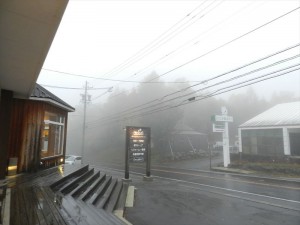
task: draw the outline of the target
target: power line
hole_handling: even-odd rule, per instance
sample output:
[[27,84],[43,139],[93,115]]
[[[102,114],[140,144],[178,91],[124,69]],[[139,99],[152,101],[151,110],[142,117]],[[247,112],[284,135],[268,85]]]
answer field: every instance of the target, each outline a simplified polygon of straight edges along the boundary
[[[199,34],[195,37],[186,42],[177,48],[171,51],[163,56],[157,60],[156,60],[145,67],[136,72],[129,77],[133,77],[145,71],[149,68],[157,64],[161,61],[163,62],[167,60],[162,60],[169,57],[169,56],[174,54],[182,49],[184,49],[185,46],[192,42],[195,42],[198,37],[205,35],[203,34],[207,33],[212,30],[224,23],[231,18],[242,12],[245,8],[249,7],[250,4],[254,4],[253,3],[252,1],[251,3],[241,9],[240,9],[230,16],[221,22],[211,27],[203,33]],[[199,40],[197,40],[197,42],[192,44],[190,47],[199,43]]]
[[[230,16],[221,22],[211,27],[203,33],[200,36],[199,34],[195,37],[191,39],[179,47],[174,50],[171,51],[153,62],[149,64],[145,67],[136,72],[130,76],[128,77],[134,77],[141,73],[142,73],[148,69],[148,68],[152,67],[160,62],[162,63],[167,60],[162,60],[166,58],[167,58],[171,55],[182,49],[188,44],[196,41],[196,39],[214,29],[224,23],[231,18],[235,16],[245,10],[250,5],[254,3],[252,2],[249,4],[248,4],[241,9],[240,9],[236,11]],[[112,96],[112,97],[116,97],[122,94],[120,93],[117,94]],[[198,40],[197,42],[192,45],[195,45],[200,41]],[[209,10],[211,11],[216,7],[219,5],[216,5],[213,9]],[[191,82],[193,81],[188,81]]]
[[[40,84],[41,86],[46,87],[54,88],[59,89],[65,89],[82,90],[86,88],[84,87],[80,87],[82,88],[76,87],[65,87],[50,85]],[[91,87],[87,87],[88,90],[101,90],[110,89],[113,87],[103,87],[99,88]]]
[[[168,74],[189,64],[212,53],[234,42],[256,31],[278,20],[296,11],[297,9],[298,11],[300,7],[298,7],[273,19],[251,30],[219,46],[209,51],[186,62],[164,73],[156,77],[149,80],[147,81],[152,81]],[[111,97],[116,97],[120,95],[121,94],[118,94]]]
[[[270,58],[279,54],[283,53],[292,49],[300,46],[300,43],[291,46],[284,49],[258,59],[244,65],[220,74],[213,77],[209,79],[204,80],[194,85],[190,85],[189,87],[182,89],[179,90],[155,99],[150,101],[131,108],[129,109],[124,110],[116,114],[124,113],[147,105],[148,105],[157,101],[162,101],[160,100],[169,97],[187,90],[193,87],[200,86],[198,85],[204,84],[216,79],[224,76],[242,69],[254,64]],[[268,66],[270,66],[275,65],[279,63],[285,62],[287,60],[295,59],[293,58],[299,56],[297,55],[280,61],[278,61]],[[268,67],[263,67],[266,68]]]
[[[178,31],[178,32],[173,35],[174,36],[168,37],[168,36],[159,41],[163,43],[159,43],[159,42],[149,49],[147,50],[139,56],[137,56],[132,59],[134,61],[132,62],[130,61],[124,65],[118,70],[115,72],[113,73],[118,73],[124,70],[124,69],[130,66],[144,58],[144,57],[148,55],[172,39],[180,33],[192,25],[196,22],[201,19],[208,13],[214,9],[221,4],[222,4],[222,1],[219,1],[218,4],[211,9],[196,20],[181,29],[180,28],[182,27],[176,28],[181,30]],[[210,6],[216,2],[217,2],[216,0],[203,9],[203,11]],[[198,14],[202,13],[202,11],[198,13],[193,17],[190,20],[194,19]],[[169,36],[173,34],[176,30],[169,34]],[[181,25],[184,26],[185,24]],[[165,40],[163,39],[168,38]],[[125,68],[121,68],[124,67],[126,67]]]
[[[129,83],[150,84],[154,84],[171,83],[177,84],[184,83],[188,83],[190,82],[195,83],[200,81],[173,81],[175,82],[169,81],[164,82],[156,81],[158,82],[146,81],[141,81],[125,80],[113,79],[98,77],[86,75],[73,73],[60,71],[58,70],[49,69],[45,68],[41,68],[44,70],[57,73],[73,76],[87,78],[102,80],[108,81],[119,82]],[[62,87],[61,88],[70,89],[76,89],[78,88],[74,88]],[[59,89],[60,87],[52,86]],[[79,88],[77,89],[81,89],[83,88]],[[49,84],[48,86],[50,86]]]
[[150,80],[148,81],[151,81],[163,76],[167,75],[167,74],[176,70],[193,62],[199,59],[224,47],[246,36],[268,25],[290,14],[300,9],[300,7],[298,7],[280,16],[275,18],[268,22],[255,28],[225,43],[203,54],[197,57],[182,64],[162,74],[157,77]]
[[[171,99],[170,101],[166,101],[160,104],[160,103],[158,104],[143,108],[139,110],[136,110],[128,113],[126,114],[136,113],[140,111],[142,111],[146,109],[152,108],[156,106],[161,105],[164,103],[167,103],[171,101],[174,100],[182,98],[192,94],[194,94],[197,92],[194,92],[183,96],[179,96],[178,98]],[[286,68],[271,72],[259,77],[259,78],[272,75],[272,74],[284,71],[285,70],[290,69],[294,67],[299,66],[299,64],[297,64]],[[210,86],[202,89],[203,90],[216,86],[222,84],[229,82],[227,81],[231,81],[234,79],[230,79],[223,82],[220,82]],[[113,117],[105,119],[107,120],[112,119],[119,118],[119,116],[115,116]],[[155,110],[167,107],[166,105],[160,108],[152,109]],[[92,122],[95,122],[100,120],[96,120]],[[252,79],[258,79],[256,78],[258,77],[254,78]],[[195,96],[198,97],[200,96]],[[193,98],[195,98],[194,96]],[[90,121],[89,123],[91,123]],[[123,117],[123,114],[122,115]]]
[[[187,18],[191,16],[191,14],[207,2],[207,0],[203,2],[192,11],[186,15],[183,19],[180,20],[168,29],[151,42],[148,44],[143,48],[133,55],[126,60],[108,73],[104,74],[104,76],[109,74],[116,73],[122,71],[129,63],[130,65],[134,64],[137,59],[135,58],[139,58],[144,57],[149,54],[154,50],[150,50],[152,49],[156,49],[159,44],[166,38],[179,29],[186,24],[180,25],[179,24],[184,21]],[[192,17],[189,21],[185,22],[187,23],[192,20],[198,15],[205,9],[208,7],[205,7],[205,8]],[[209,4],[209,6],[215,2],[216,2],[216,0]],[[144,53],[148,51],[150,53]],[[178,25],[179,25],[180,26],[176,28]],[[198,18],[201,19],[202,17]]]
[[50,69],[42,68],[43,70],[50,71],[62,74],[87,78],[98,79],[102,80],[118,82],[135,83],[145,84],[150,83],[148,84],[155,83],[181,83],[196,82],[198,81],[193,81],[173,82],[154,82],[152,81],[168,74],[201,58],[220,49],[254,32],[265,26],[266,26],[282,18],[299,9],[300,7],[298,7],[268,22],[261,25],[254,29],[243,34],[209,51],[199,56],[180,65],[158,76],[147,81],[138,81],[122,80],[114,79],[102,78],[84,75],[78,74],[59,71]]
[[[247,82],[253,80],[264,77],[272,75],[272,74],[284,71],[300,65],[299,63],[291,66],[286,67],[282,69],[277,70],[263,75],[259,76],[249,80],[247,80]],[[125,113],[125,115],[135,113],[146,109],[152,108],[156,106],[160,105],[164,103],[167,103],[178,98],[182,98],[195,93],[194,91],[193,93],[192,93],[172,99],[168,101],[163,102],[158,104],[143,108],[139,110],[136,110],[132,112]],[[228,80],[217,83],[208,87],[206,87],[200,90],[202,91],[209,88],[220,85],[220,84],[224,84],[231,81],[242,78],[241,77],[241,75],[233,78],[228,79]],[[104,118],[101,120],[112,120],[116,118],[119,118],[120,116],[113,116],[115,117],[108,118]],[[162,107],[154,109],[152,110],[155,110],[167,107],[168,106],[162,106]],[[89,124],[93,122],[99,121],[100,120],[96,120],[94,121],[90,121]],[[125,116],[122,113],[121,116]],[[197,96],[195,97],[200,97],[198,96]]]
[[[142,114],[134,115],[121,119],[117,119],[105,121],[99,125],[105,125],[109,123],[116,122],[124,120],[137,118],[149,115],[167,110],[183,106],[189,104],[206,99],[207,98],[222,94],[231,91],[257,83],[267,80],[275,78],[281,76],[300,70],[300,68],[298,68],[279,74],[269,77],[262,79],[259,78],[265,77],[263,76],[262,76],[245,81],[219,89],[215,91],[214,92],[204,96],[195,96],[197,97],[201,97],[200,99],[196,99],[193,101],[186,100],[186,101],[174,106],[164,106],[160,108],[152,110],[153,111],[146,112]],[[100,127],[98,125],[93,127],[88,127],[88,129]],[[249,83],[247,82],[252,81],[253,81],[254,82]],[[261,79],[259,80],[256,79]],[[256,81],[255,81],[252,80],[256,80]],[[228,89],[230,90],[225,90]]]
[[[171,99],[165,100],[153,105],[135,110],[134,111],[130,110],[130,113],[137,112],[156,106],[161,105],[168,102],[182,98],[186,97],[200,91],[203,91],[212,87],[226,83],[234,80],[239,79],[246,76],[264,69],[280,64],[299,57],[300,55],[299,53],[298,55],[282,60],[274,63],[267,66],[262,67],[248,72],[228,79],[224,81],[219,82],[203,88],[199,89],[187,94],[178,96]],[[285,70],[293,67],[299,65],[297,64],[283,69],[282,70]],[[282,71],[280,70],[279,70],[275,72],[277,72]]]
[[[120,82],[129,83],[146,83],[144,84],[151,83],[166,83],[164,82],[152,82],[146,81],[144,82],[140,81],[122,80],[114,79],[102,78],[86,75],[72,73],[56,70],[44,68],[41,68],[44,70],[58,73],[75,76],[87,78],[103,80],[108,81]],[[139,51],[133,56],[131,57],[127,60],[125,62],[132,58],[133,58],[145,49],[146,49],[158,40],[159,40],[161,36],[162,36],[170,30],[176,25],[180,23],[178,22],[169,29],[152,42],[145,47]],[[197,7],[186,16],[190,16],[192,12],[193,12],[207,1],[208,0],[206,0]],[[166,82],[169,83],[182,83],[195,82],[199,82],[197,81],[184,81],[182,82]],[[216,0],[203,9],[204,10],[215,2],[216,2]],[[191,19],[196,18],[194,17],[202,12],[203,11],[201,11],[191,18]],[[103,75],[103,76],[107,75],[113,72],[110,72]],[[161,46],[162,44],[161,44],[155,48],[157,48]],[[203,16],[199,18],[200,20]],[[163,44],[165,43],[167,42],[165,41]],[[170,40],[169,38],[167,41]],[[121,65],[124,64],[123,62]],[[182,31],[183,30],[179,31],[182,32]],[[127,64],[126,62],[125,66]],[[118,68],[120,66],[119,64]],[[177,28],[178,29],[181,27]],[[150,52],[151,53],[153,50]],[[148,52],[147,55],[149,54]]]
[[108,89],[107,91],[100,95],[99,95],[92,99],[92,101],[93,101],[99,98],[112,91],[112,89]]

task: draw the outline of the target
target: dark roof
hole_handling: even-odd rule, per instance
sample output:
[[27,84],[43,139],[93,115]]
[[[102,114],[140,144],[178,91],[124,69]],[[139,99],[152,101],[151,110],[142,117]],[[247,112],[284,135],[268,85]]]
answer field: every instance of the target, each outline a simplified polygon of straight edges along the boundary
[[179,120],[181,121],[178,121],[173,130],[172,134],[190,135],[206,135],[206,134],[198,132],[193,129],[185,124],[183,120]]
[[69,111],[75,111],[75,108],[71,106],[61,99],[56,96],[52,93],[41,86],[42,85],[36,84],[34,89],[30,97],[33,98],[38,98],[42,100],[47,100],[51,101],[51,99],[54,104],[55,102],[57,106],[62,106]]

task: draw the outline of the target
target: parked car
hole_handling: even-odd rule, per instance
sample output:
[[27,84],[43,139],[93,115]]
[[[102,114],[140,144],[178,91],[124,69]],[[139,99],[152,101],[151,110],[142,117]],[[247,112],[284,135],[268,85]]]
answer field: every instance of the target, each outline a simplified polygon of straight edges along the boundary
[[69,164],[72,165],[77,164],[81,164],[81,161],[82,157],[80,156],[70,155],[66,155],[65,160],[65,164]]

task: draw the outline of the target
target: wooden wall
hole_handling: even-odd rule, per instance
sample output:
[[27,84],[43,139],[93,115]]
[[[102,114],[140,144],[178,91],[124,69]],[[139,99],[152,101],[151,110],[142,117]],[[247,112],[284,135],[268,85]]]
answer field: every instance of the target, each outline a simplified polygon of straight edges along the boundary
[[[26,172],[37,171],[40,166],[40,155],[42,143],[42,133],[44,126],[44,115],[45,111],[59,113],[65,116],[67,124],[67,112],[59,108],[57,108],[47,103],[36,101],[30,100],[14,99],[13,103],[12,112],[12,117],[10,126],[9,149],[9,158],[14,157],[18,157],[18,172]],[[64,145],[64,155],[65,153],[65,143]],[[65,125],[65,133],[67,128]],[[66,137],[63,141],[66,142]]]

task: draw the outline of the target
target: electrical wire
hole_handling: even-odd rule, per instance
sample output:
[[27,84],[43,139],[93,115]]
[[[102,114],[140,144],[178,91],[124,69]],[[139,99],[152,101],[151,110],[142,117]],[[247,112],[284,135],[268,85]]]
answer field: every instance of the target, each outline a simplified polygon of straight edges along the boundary
[[[167,110],[173,109],[179,107],[199,101],[203,100],[207,98],[222,94],[231,91],[244,87],[257,83],[267,80],[275,78],[281,76],[300,70],[300,68],[297,68],[286,72],[265,78],[261,79],[259,79],[265,76],[262,76],[244,81],[236,84],[221,88],[215,91],[214,92],[204,96],[202,95],[196,97],[201,97],[200,99],[196,99],[192,101],[187,100],[187,101],[174,106],[168,106],[170,107],[165,106],[161,108],[146,112],[142,114],[134,115],[122,119],[110,120],[93,127],[88,127],[88,129],[96,128],[103,125],[110,124],[113,122],[117,122],[130,119],[133,119],[149,115]],[[249,81],[254,81],[252,82]],[[225,89],[230,89],[228,90]]]
[[117,82],[136,83],[144,84],[155,83],[182,83],[193,82],[198,82],[196,81],[173,82],[153,82],[153,80],[157,79],[185,66],[216,51],[240,39],[262,28],[263,27],[268,25],[286,16],[295,11],[300,9],[300,7],[298,7],[270,21],[251,30],[217,47],[199,56],[180,65],[158,76],[147,81],[139,81],[119,80],[115,79],[101,78],[84,75],[72,73],[64,72],[61,71],[44,68],[42,68],[43,70],[50,71],[58,73],[63,74],[74,76],[89,78],[96,79],[111,81]]
[[148,81],[151,81],[166,75],[178,69],[191,63],[220,49],[242,38],[264,27],[286,16],[300,9],[300,7],[298,7],[294,9],[269,21],[239,36],[217,47],[209,51],[182,64],[154,78]]
[[[288,69],[291,69],[295,67],[300,65],[299,63],[291,66],[286,67],[282,69],[277,70],[254,78],[249,80],[247,80],[247,82],[250,81],[264,77],[269,76],[275,73],[282,72]],[[228,80],[217,83],[208,87],[201,89],[203,90],[216,86],[221,85],[219,84],[224,84],[230,81],[232,81],[236,79],[240,79],[242,77],[240,76],[236,76],[236,77],[228,79]],[[115,119],[121,117],[119,116],[115,116],[113,117],[104,119],[104,121],[106,120],[110,120]],[[125,112],[125,117],[128,114],[136,113],[136,112],[141,111],[145,109],[146,109],[145,107],[144,109],[133,111],[135,112],[126,113]],[[164,108],[167,106],[162,106],[162,107],[154,109],[153,110],[155,111],[159,109]],[[93,123],[98,121],[99,123],[99,120],[95,120],[93,121],[88,123]],[[187,96],[180,96],[180,98],[185,97]],[[166,102],[164,103],[169,103],[170,101]],[[151,106],[151,108],[154,107],[154,106]],[[123,116],[124,116],[124,114],[120,115]],[[241,82],[244,83],[245,81]],[[200,96],[195,96],[198,97]],[[156,106],[158,105],[154,105]],[[146,107],[148,108],[150,107]],[[100,121],[101,123],[101,120]]]
[[[193,85],[190,85],[189,87],[182,89],[179,90],[163,96],[159,98],[157,98],[146,103],[144,103],[134,107],[132,107],[129,109],[124,110],[116,114],[123,113],[148,105],[157,101],[162,101],[160,100],[169,97],[187,90],[193,87],[200,86],[198,85],[204,84],[216,79],[220,78],[224,76],[232,73],[247,67],[254,64],[270,58],[277,55],[285,52],[300,46],[300,43],[297,44],[293,45],[284,49],[258,59],[244,65],[220,74],[208,79],[202,81],[197,84]],[[279,64],[278,63],[286,62],[284,61],[286,60],[290,60],[297,56],[297,55],[280,61],[278,61],[268,66]]]
[[[183,27],[183,29],[171,38],[174,38],[176,35],[184,30],[192,24],[188,24],[185,28],[183,26],[185,25],[196,18],[196,16],[200,14],[204,10],[215,2],[217,2],[216,0],[212,2],[207,6],[191,18],[185,23],[186,24],[180,25],[179,24],[183,21],[188,17],[190,17],[192,13],[202,6],[202,5],[208,1],[209,0],[207,0],[203,2],[193,10],[193,11],[189,13],[182,19],[176,23],[170,28],[153,41],[151,42],[132,56],[130,57],[118,66],[109,72],[104,74],[103,76],[109,75],[114,73],[118,73],[125,69],[123,68],[127,67],[135,63],[141,59],[142,58],[148,55],[163,44],[159,43],[161,42],[166,38],[167,38],[179,29]],[[204,16],[201,16],[201,17],[197,19],[200,19]],[[177,25],[178,26],[180,26],[176,28]]]
[[[199,34],[195,37],[191,39],[179,47],[166,54],[157,60],[149,64],[145,67],[136,72],[130,76],[128,78],[135,77],[139,74],[143,73],[147,70],[155,65],[160,64],[166,61],[168,59],[165,59],[185,48],[188,44],[193,42],[192,46],[189,47],[191,47],[199,43],[199,40],[197,40],[200,37],[214,29],[216,29],[216,28],[230,19],[241,13],[252,4],[254,3],[252,2],[249,4],[248,4],[241,9],[240,9],[236,11],[231,15],[225,19],[211,27],[203,33]],[[115,97],[119,96],[122,94],[126,92],[127,91],[123,91],[123,92],[112,96]],[[213,8],[209,10],[212,11],[215,7],[219,6],[217,5]],[[193,81],[189,81],[190,84]],[[115,85],[122,83],[120,82]],[[195,44],[196,39],[197,41]],[[206,15],[208,13],[207,11]]]
[[[76,87],[66,87],[56,86],[52,85],[40,84],[41,86],[46,87],[60,89],[65,89],[82,90],[86,88],[83,87],[80,88]],[[113,87],[105,87],[97,88],[91,87],[89,88],[87,89],[89,90],[93,90],[91,91],[95,90],[99,90],[110,89]]]
[[[281,15],[259,26],[241,35],[229,41],[224,43],[217,47],[211,50],[184,63],[166,72],[161,74],[156,77],[149,80],[147,81],[150,82],[161,77],[166,75],[189,64],[210,54],[232,43],[254,32],[276,21],[296,11],[300,9],[300,7],[297,7],[292,10],[288,11],[288,12]],[[118,94],[111,97],[116,97],[120,95],[121,94]]]
[[[148,84],[154,84],[171,83],[177,84],[184,83],[191,83],[189,82],[195,83],[200,81],[173,81],[175,82],[169,81],[165,82],[155,81],[157,82],[149,81],[139,81],[127,80],[111,79],[107,78],[103,78],[92,76],[80,74],[65,72],[57,70],[49,69],[45,68],[41,68],[44,70],[57,73],[62,74],[79,77],[95,79],[107,81],[120,82],[127,83],[131,83]],[[69,88],[72,89],[77,89],[75,88]]]
[[[178,99],[183,98],[196,93],[200,91],[203,91],[212,87],[226,83],[232,81],[236,80],[256,72],[266,69],[271,67],[288,61],[299,57],[300,55],[299,53],[298,55],[282,60],[266,66],[253,70],[248,72],[220,82],[214,84],[203,88],[199,89],[187,94],[178,96],[171,99],[165,100],[167,101],[162,101],[154,105],[151,105],[147,107],[142,108],[132,111],[130,109],[130,113],[138,112],[147,109],[170,102]],[[291,68],[300,64],[296,64],[289,67],[284,68],[284,69],[276,71],[277,72]]]
[[[182,32],[199,20],[201,19],[208,13],[214,9],[218,6],[224,2],[220,1],[213,1],[212,3],[205,8],[202,10],[204,10],[210,6],[215,2],[217,2],[219,3],[210,10],[204,14],[196,20],[189,24],[188,26],[184,27],[181,29],[176,33],[172,36],[168,38],[161,43],[159,43],[152,48],[153,49],[148,50],[141,55],[136,58],[132,59],[135,61],[131,62],[130,62],[124,65],[125,68],[121,68],[120,71],[115,72],[113,72],[118,74],[119,73],[128,67],[134,64],[139,61],[153,52],[158,48],[162,46],[171,40],[175,37],[180,33]],[[191,19],[191,20],[195,18],[195,16]],[[197,15],[201,13],[200,11]],[[172,31],[171,35],[173,33]]]
[[252,4],[253,4],[253,2],[249,2],[251,3],[247,5],[243,7],[243,8],[236,11],[231,15],[225,19],[206,30],[206,31],[199,34],[183,44],[175,49],[164,55],[160,58],[149,64],[145,67],[136,72],[129,77],[134,77],[144,72],[155,65],[160,64],[166,61],[168,59],[165,59],[171,56],[171,55],[175,55],[177,54],[185,48],[188,44],[192,43],[191,47],[199,43],[200,40],[196,40],[200,37],[214,29],[215,29],[222,24],[223,24],[230,19],[241,13]]

